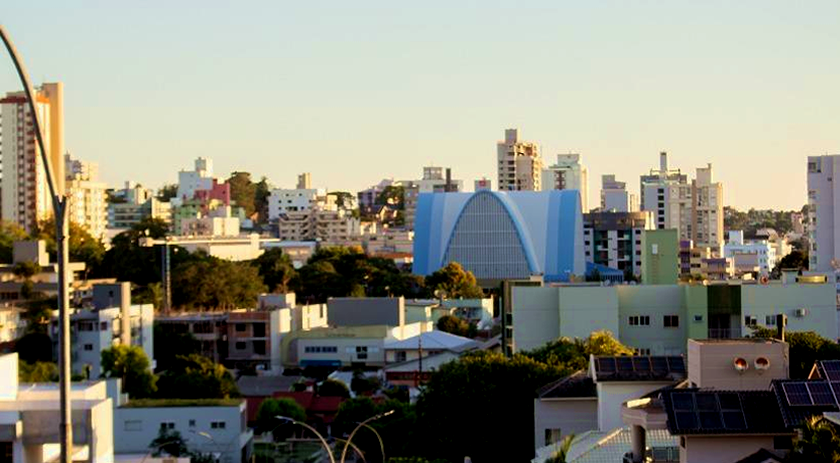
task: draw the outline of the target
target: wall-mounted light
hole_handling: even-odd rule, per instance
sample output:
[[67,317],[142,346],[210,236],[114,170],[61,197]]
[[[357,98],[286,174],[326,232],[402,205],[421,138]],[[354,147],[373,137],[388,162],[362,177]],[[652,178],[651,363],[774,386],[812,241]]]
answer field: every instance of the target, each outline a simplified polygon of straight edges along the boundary
[[748,363],[745,359],[740,357],[737,357],[733,359],[733,365],[736,370],[740,373],[742,373],[746,371],[749,367]]
[[766,370],[770,369],[770,361],[768,358],[764,357],[759,357],[755,359],[754,364],[756,369],[760,372]]

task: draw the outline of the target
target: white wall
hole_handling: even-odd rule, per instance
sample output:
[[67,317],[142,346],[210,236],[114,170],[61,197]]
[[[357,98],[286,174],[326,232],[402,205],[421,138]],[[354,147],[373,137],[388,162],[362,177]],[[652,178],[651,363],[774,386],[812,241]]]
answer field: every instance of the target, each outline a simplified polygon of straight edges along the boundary
[[561,437],[571,434],[579,435],[588,431],[597,430],[598,424],[597,416],[598,410],[598,400],[594,397],[589,398],[558,398],[534,399],[534,412],[535,422],[534,426],[535,450],[549,444],[545,443],[545,430],[559,429]]
[[611,381],[609,382],[601,382],[596,384],[598,399],[598,429],[602,432],[606,432],[621,427],[625,426],[621,416],[621,404],[629,400],[637,399],[650,392],[673,383],[669,381],[665,382],[639,382],[641,381],[627,382]]

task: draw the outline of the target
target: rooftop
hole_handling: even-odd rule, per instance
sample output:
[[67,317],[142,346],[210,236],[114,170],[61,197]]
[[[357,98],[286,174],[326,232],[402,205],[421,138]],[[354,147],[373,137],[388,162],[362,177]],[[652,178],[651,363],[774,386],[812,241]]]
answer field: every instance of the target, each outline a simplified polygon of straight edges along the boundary
[[566,398],[597,397],[597,393],[595,384],[591,377],[589,377],[583,369],[568,376],[559,379],[540,388],[537,392],[537,396],[542,399],[557,398]]
[[680,381],[686,378],[686,369],[684,356],[592,356],[591,361],[596,382],[615,381]]
[[[568,463],[613,463],[622,461],[625,454],[632,450],[630,427],[623,427],[607,432],[591,431],[578,435],[573,441],[566,458]],[[653,448],[677,448],[679,444],[678,437],[670,435],[667,430],[648,430],[646,434],[647,445]],[[553,446],[547,446],[537,450],[537,457],[532,462],[545,462],[557,448]]]
[[417,350],[421,347],[426,350],[450,350],[458,352],[477,347],[479,343],[471,339],[455,335],[442,331],[434,330],[399,341],[385,342],[384,349],[396,350],[400,349],[405,350]]
[[180,407],[237,407],[244,402],[244,399],[238,398],[229,398],[225,399],[133,399],[121,406],[124,408],[165,408],[169,407],[173,408]]
[[783,419],[773,391],[723,391],[692,388],[663,391],[661,398],[666,412],[668,430],[674,435],[746,434],[789,434],[790,430]]

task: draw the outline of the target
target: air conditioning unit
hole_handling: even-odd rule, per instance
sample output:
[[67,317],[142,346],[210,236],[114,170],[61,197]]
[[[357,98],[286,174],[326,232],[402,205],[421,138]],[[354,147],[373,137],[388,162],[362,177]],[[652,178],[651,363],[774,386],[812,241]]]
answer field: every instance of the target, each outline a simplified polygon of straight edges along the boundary
[[694,321],[697,322],[702,322],[703,320],[703,315],[694,315]]
[[804,317],[808,315],[808,309],[806,308],[799,308],[795,310],[795,316],[800,317]]

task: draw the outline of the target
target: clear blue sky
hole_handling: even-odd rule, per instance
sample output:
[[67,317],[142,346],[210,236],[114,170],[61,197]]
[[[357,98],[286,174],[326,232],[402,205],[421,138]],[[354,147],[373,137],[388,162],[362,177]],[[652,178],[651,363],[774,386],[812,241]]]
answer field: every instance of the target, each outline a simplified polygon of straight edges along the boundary
[[[672,165],[690,171],[711,161],[725,186],[725,203],[741,207],[799,208],[805,201],[805,156],[840,152],[840,2],[834,1],[659,1],[536,2],[240,1],[47,2],[33,0],[0,4],[0,16],[26,60],[33,79],[66,82],[66,144],[75,157],[99,162],[104,180],[115,185],[129,178],[153,187],[171,181],[199,155],[213,158],[219,174],[241,169],[266,176],[277,186],[293,186],[297,172],[310,171],[315,184],[332,189],[359,190],[385,177],[416,178],[427,163],[448,166],[469,185],[484,174],[495,181],[495,145],[506,127],[519,127],[526,138],[541,143],[547,162],[558,152],[580,152],[590,171],[590,196],[596,199],[602,173],[614,173],[637,191],[639,175],[657,164],[659,150],[669,150]],[[10,61],[0,68],[0,90],[18,88]]]

